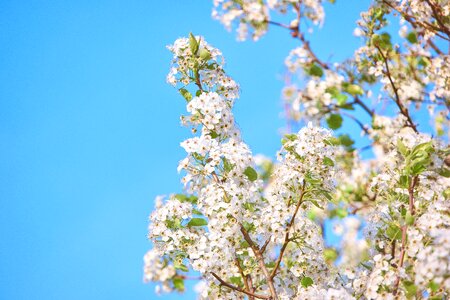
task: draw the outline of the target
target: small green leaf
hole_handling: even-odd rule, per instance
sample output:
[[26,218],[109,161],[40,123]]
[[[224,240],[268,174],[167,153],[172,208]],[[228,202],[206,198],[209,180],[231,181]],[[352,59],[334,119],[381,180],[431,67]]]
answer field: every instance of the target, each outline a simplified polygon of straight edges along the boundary
[[223,167],[224,167],[224,171],[228,173],[229,172],[234,168],[234,165],[229,162],[229,160],[224,157],[222,157]]
[[409,211],[407,213],[406,211],[405,220],[406,225],[411,226],[409,225],[413,225],[415,221],[415,217],[411,215]]
[[185,98],[185,100],[189,102],[191,99],[192,101],[192,95],[188,90],[184,88],[180,88],[179,91],[181,95]]
[[354,142],[350,137],[348,134],[343,134],[338,137],[339,143],[341,145],[347,147],[351,147],[354,143]]
[[332,159],[328,157],[324,157],[323,162],[324,165],[329,166],[334,166],[334,163]]
[[390,224],[386,230],[386,235],[392,240],[400,240],[401,238],[401,230],[398,226],[394,224]]
[[237,276],[234,276],[229,278],[230,282],[234,284],[234,285],[238,285],[238,286],[242,285],[242,282],[241,277]]
[[193,214],[198,215],[203,215],[202,212],[196,209],[193,209],[192,212]]
[[174,266],[176,270],[177,269],[180,270],[184,272],[188,272],[189,271],[187,267],[188,266],[186,266],[183,264],[176,264],[175,262]]
[[323,72],[322,68],[318,65],[317,64],[313,64],[307,71],[308,74],[312,76],[322,77],[324,72]]
[[197,54],[198,48],[199,48],[199,44],[195,37],[191,32],[189,35],[189,41],[190,49],[193,55]]
[[325,260],[330,263],[334,262],[338,257],[338,253],[337,253],[336,249],[332,248],[328,248],[323,251],[324,256]]
[[284,137],[289,140],[291,141],[295,141],[297,139],[297,135],[295,134],[285,134]]
[[343,120],[341,116],[337,114],[331,114],[326,120],[326,121],[328,125],[331,129],[337,129],[341,127],[342,125]]
[[199,54],[200,58],[205,61],[207,61],[211,58],[211,54],[207,49],[203,48],[201,50],[200,48]]
[[428,285],[428,287],[432,290],[430,291],[435,292],[439,290],[439,284],[438,284],[433,281],[431,281]]
[[363,95],[364,93],[363,89],[358,85],[354,84],[349,84],[345,89],[345,91],[354,96],[357,95]]
[[399,181],[399,186],[406,189],[409,188],[410,181],[410,177],[406,175],[401,175]]
[[339,105],[340,106],[344,106],[346,104],[348,97],[347,95],[340,93],[335,97],[337,101],[338,106]]
[[417,292],[417,287],[413,282],[409,281],[404,281],[403,284],[407,293],[407,298],[410,299],[414,298]]
[[188,196],[183,194],[175,194],[175,196],[174,197],[181,202],[188,202],[193,204],[197,204],[198,197],[193,195]]
[[174,287],[177,291],[182,292],[185,290],[184,280],[183,279],[179,277],[176,277],[172,279]]
[[323,209],[323,207],[319,205],[318,201],[314,199],[310,199],[307,201],[309,201],[315,206],[318,208]]
[[255,228],[254,224],[247,222],[243,222],[243,224],[242,224],[245,230],[248,232],[252,231]]
[[301,285],[305,288],[309,288],[308,287],[314,284],[314,282],[312,278],[308,277],[303,277],[301,281]]
[[401,154],[405,157],[409,154],[409,151],[402,141],[401,139],[397,139],[397,148]]
[[258,177],[258,176],[257,172],[250,166],[245,169],[244,173],[250,181],[255,181]]
[[414,44],[418,42],[417,36],[415,32],[411,31],[413,32],[409,32],[407,36],[406,35],[406,39],[411,43]]
[[201,218],[193,218],[187,223],[187,227],[200,226],[204,226],[208,224],[208,223],[205,219]]
[[217,132],[213,131],[210,131],[210,134],[211,138],[215,139],[215,138],[219,137],[218,136]]
[[438,171],[439,175],[443,176],[444,177],[449,178],[450,176],[450,169],[443,167],[439,170]]

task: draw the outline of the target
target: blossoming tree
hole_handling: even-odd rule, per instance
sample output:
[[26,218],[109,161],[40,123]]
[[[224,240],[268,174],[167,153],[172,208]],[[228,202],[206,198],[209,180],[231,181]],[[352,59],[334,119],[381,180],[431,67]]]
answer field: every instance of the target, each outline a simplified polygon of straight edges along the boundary
[[[291,79],[283,91],[289,124],[308,124],[297,132],[287,133],[282,140],[277,162],[253,154],[235,124],[232,107],[239,94],[238,84],[225,73],[222,53],[207,43],[203,37],[191,35],[177,40],[168,48],[174,55],[167,81],[177,88],[186,102],[188,115],[182,117],[182,124],[190,128],[195,136],[180,143],[188,155],[179,163],[179,171],[184,172],[185,193],[156,198],[156,207],[150,218],[149,235],[154,247],[145,255],[144,280],[159,282],[158,290],[184,292],[186,280],[198,280],[199,299],[447,299],[450,295],[450,150],[448,143],[450,96],[450,4],[448,0],[376,0],[361,16],[354,34],[361,37],[364,43],[350,59],[340,63],[320,60],[307,40],[307,31],[323,22],[325,16],[322,0],[214,0],[213,17],[220,20],[228,29],[237,28],[239,39],[258,39],[273,26],[283,27],[300,45],[288,54],[285,63]],[[369,140],[374,159],[360,159],[360,149],[353,148],[354,138],[348,134],[334,135],[330,129],[339,129],[344,119],[354,122]],[[324,221],[331,218],[342,219],[334,231],[343,236],[341,245],[324,247]],[[271,18],[273,14],[293,19],[288,23],[281,23]],[[417,126],[418,114],[424,126]],[[393,28],[400,22],[400,32]]]

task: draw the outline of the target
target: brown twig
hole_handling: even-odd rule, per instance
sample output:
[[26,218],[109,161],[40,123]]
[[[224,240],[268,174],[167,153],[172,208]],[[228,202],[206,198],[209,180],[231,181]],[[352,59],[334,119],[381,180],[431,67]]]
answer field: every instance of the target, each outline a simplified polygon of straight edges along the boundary
[[304,188],[305,190],[305,184],[304,182],[300,196],[293,215],[286,229],[285,238],[282,247],[281,247],[279,256],[275,264],[275,266],[270,275],[270,277],[272,280],[275,276],[281,263],[284,253],[290,240],[289,232],[295,221],[296,216],[302,203],[305,193]]
[[364,132],[365,134],[369,135],[369,131],[367,127],[359,120],[354,116],[350,114],[345,112],[341,112],[341,114],[348,117],[356,122]]
[[355,96],[354,98],[354,102],[359,105],[372,117],[374,116],[374,111],[369,108],[359,97]]
[[270,275],[265,264],[264,259],[260,250],[256,244],[253,241],[247,231],[244,227],[245,226],[241,225],[240,230],[244,237],[244,238],[250,246],[263,273],[266,278],[267,284],[269,287],[270,292],[273,300],[277,300],[278,298],[276,291],[274,286],[273,279]]
[[246,295],[261,299],[271,299],[271,296],[262,295],[249,292],[238,287],[232,284],[228,283],[222,279],[216,274],[213,272],[210,273],[220,282],[221,286],[222,285],[236,291],[246,294]]
[[[236,266],[237,266],[240,274],[243,280],[245,288],[246,291],[251,292],[253,292],[252,291],[249,286],[248,279],[244,274],[243,270],[240,264],[240,262],[237,256],[236,256],[234,261]],[[250,296],[249,300],[253,300],[255,298],[252,296]]]
[[397,105],[401,113],[402,114],[406,117],[408,124],[408,126],[412,128],[417,134],[418,132],[416,126],[410,116],[408,110],[402,103],[400,97],[398,93],[398,89],[395,84],[392,78],[392,75],[390,71],[389,64],[387,58],[381,49],[378,45],[374,45],[378,50],[384,62],[386,69],[385,75],[387,76],[393,90],[395,97],[394,101]]

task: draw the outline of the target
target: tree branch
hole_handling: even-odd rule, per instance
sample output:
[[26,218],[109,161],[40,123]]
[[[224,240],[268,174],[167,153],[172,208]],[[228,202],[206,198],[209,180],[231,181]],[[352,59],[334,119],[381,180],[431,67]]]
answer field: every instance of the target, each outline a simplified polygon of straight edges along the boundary
[[269,273],[265,264],[264,259],[259,248],[258,247],[253,241],[248,233],[241,223],[240,229],[242,234],[243,234],[244,238],[250,246],[266,279],[273,300],[278,300],[278,298],[273,282],[273,277],[271,277]]
[[213,272],[210,273],[220,282],[220,284],[231,289],[245,294],[249,296],[252,296],[256,298],[263,299],[271,299],[271,297],[269,296],[261,295],[246,291],[232,284],[226,282]]
[[305,183],[304,182],[300,196],[293,215],[286,229],[285,238],[281,250],[280,248],[280,253],[278,258],[275,264],[275,266],[270,275],[270,277],[272,280],[275,276],[281,263],[284,253],[290,240],[289,233],[295,221],[296,216],[302,203],[303,198],[305,193],[304,191],[305,187]]
[[386,57],[381,49],[378,45],[374,45],[378,50],[384,62],[386,68],[386,72],[385,74],[388,78],[394,92],[395,97],[394,101],[397,105],[400,110],[401,113],[406,117],[408,124],[408,126],[412,128],[417,134],[418,132],[416,126],[410,116],[408,110],[401,102],[401,100],[398,93],[398,89],[393,81],[388,62],[387,57]]
[[[246,291],[251,292],[253,292],[252,291],[249,286],[248,279],[244,274],[243,270],[240,264],[240,262],[237,256],[235,258],[235,265],[238,267],[239,271],[240,274],[243,280],[245,288]],[[249,300],[253,300],[255,298],[252,296],[250,296]]]
[[[418,181],[418,176],[414,176],[408,188],[409,200],[409,211],[412,217],[415,213],[414,202],[414,189]],[[407,231],[408,225],[404,224],[401,229],[402,231],[401,249],[399,263],[399,268],[403,268],[404,259],[406,251],[406,247]],[[395,282],[393,294],[395,295],[397,294],[400,281],[400,277],[398,274]]]

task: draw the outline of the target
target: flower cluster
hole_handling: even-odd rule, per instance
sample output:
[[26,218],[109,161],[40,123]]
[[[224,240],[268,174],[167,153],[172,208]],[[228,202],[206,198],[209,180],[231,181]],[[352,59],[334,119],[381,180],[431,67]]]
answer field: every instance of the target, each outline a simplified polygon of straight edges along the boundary
[[[376,0],[361,16],[354,33],[363,43],[355,52],[354,57],[340,63],[321,60],[308,40],[310,32],[302,31],[306,19],[317,25],[323,22],[324,12],[321,0],[294,1],[290,0],[214,0],[213,17],[220,20],[228,29],[237,28],[239,39],[258,39],[273,25],[286,29],[301,45],[294,48],[285,60],[288,82],[283,91],[288,121],[305,127],[284,135],[276,162],[260,155],[255,157],[243,139],[231,111],[240,91],[237,83],[225,73],[222,53],[199,36],[178,39],[168,48],[173,54],[172,66],[166,80],[177,88],[186,101],[187,115],[181,118],[182,124],[191,128],[194,136],[180,143],[187,155],[179,164],[178,171],[183,173],[184,193],[157,199],[155,210],[150,217],[149,235],[154,247],[144,257],[144,280],[159,282],[158,292],[183,291],[185,280],[201,280],[197,287],[199,299],[433,299],[447,299],[450,295],[450,151],[447,134],[450,123],[450,58],[446,44],[450,39],[450,6],[448,1]],[[350,134],[340,134],[345,120],[359,127],[368,145],[359,150]],[[296,16],[284,25],[271,19],[271,11],[287,15],[292,11]],[[340,241],[332,245],[326,235],[330,220]],[[421,114],[420,125],[417,120],[416,112]],[[362,150],[371,151],[367,159]],[[399,19],[399,27],[390,20]],[[339,130],[337,137],[330,129]]]
[[294,27],[299,25],[299,18],[302,17],[309,19],[315,25],[319,25],[323,24],[325,15],[321,0],[307,0],[303,1],[291,0],[269,0],[265,1],[259,0],[213,0],[214,8],[212,14],[213,18],[218,20],[224,25],[227,30],[231,30],[235,25],[238,36],[238,40],[242,41],[251,36],[253,40],[257,40],[266,33],[268,26],[271,22],[270,17],[270,10],[278,13],[285,14],[291,10],[296,11],[297,15],[289,25]]

